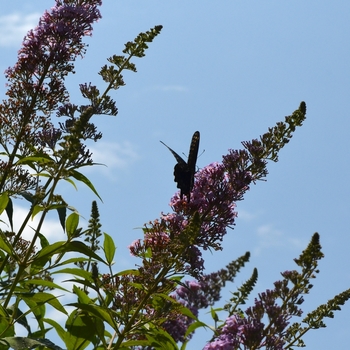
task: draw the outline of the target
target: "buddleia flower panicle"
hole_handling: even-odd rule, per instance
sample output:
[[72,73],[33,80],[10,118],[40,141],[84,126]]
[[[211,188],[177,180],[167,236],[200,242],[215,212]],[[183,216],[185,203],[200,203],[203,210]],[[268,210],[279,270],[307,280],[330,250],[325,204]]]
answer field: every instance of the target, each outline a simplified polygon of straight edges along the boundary
[[[26,34],[21,48],[18,53],[18,59],[15,65],[6,69],[5,74],[8,81],[7,98],[0,106],[0,144],[8,155],[9,159],[7,167],[1,167],[0,189],[5,190],[9,187],[7,183],[10,177],[17,177],[15,188],[23,188],[29,191],[32,187],[31,181],[28,176],[26,181],[21,180],[22,168],[17,166],[13,168],[17,156],[25,157],[42,150],[46,147],[52,149],[61,136],[51,120],[52,113],[62,104],[68,103],[69,95],[66,89],[64,80],[67,75],[74,72],[74,62],[77,56],[82,56],[85,52],[85,44],[81,41],[84,36],[91,35],[93,23],[101,17],[98,7],[102,2],[97,0],[67,0],[63,1],[57,0],[55,5],[51,10],[44,13],[35,29],[31,30]],[[53,136],[50,142],[49,135]]]
[[192,256],[192,261],[198,265],[193,269],[198,268],[200,249],[209,249],[218,250],[222,249],[221,243],[229,228],[233,228],[237,216],[236,203],[243,199],[244,195],[257,180],[264,180],[267,174],[267,160],[277,161],[277,153],[287,143],[296,127],[301,125],[305,117],[306,107],[303,101],[299,108],[292,115],[285,118],[285,122],[279,123],[273,128],[269,129],[259,140],[255,139],[242,143],[244,148],[239,150],[230,150],[223,158],[222,163],[217,162],[210,164],[196,172],[190,201],[182,201],[181,194],[177,193],[172,197],[170,203],[173,213],[165,214],[161,216],[162,223],[170,237],[183,236],[191,222],[194,215],[199,215],[199,228],[195,235],[189,231],[187,242],[197,250],[198,260]]

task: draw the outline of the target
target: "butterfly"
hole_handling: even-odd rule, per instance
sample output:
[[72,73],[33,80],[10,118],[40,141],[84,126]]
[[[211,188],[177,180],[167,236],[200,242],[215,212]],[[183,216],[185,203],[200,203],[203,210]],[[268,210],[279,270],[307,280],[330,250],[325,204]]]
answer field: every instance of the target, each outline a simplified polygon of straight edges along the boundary
[[177,163],[174,168],[174,180],[177,184],[177,186],[180,190],[180,198],[182,199],[185,194],[189,203],[190,199],[190,192],[192,191],[194,183],[194,177],[199,146],[200,136],[199,130],[193,134],[192,138],[187,162],[184,160],[174,151],[164,143],[161,140],[160,142],[169,149],[177,161]]

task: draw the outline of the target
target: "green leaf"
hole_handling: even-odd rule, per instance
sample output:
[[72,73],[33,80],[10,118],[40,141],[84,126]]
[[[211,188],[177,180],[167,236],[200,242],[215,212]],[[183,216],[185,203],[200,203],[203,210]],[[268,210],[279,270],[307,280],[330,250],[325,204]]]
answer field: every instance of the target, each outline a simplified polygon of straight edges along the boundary
[[[65,242],[67,241],[60,241],[48,246],[44,248],[37,254],[33,260],[31,267],[32,268],[31,273],[38,273],[52,257],[54,254],[73,252],[78,252],[86,256],[97,260],[105,264],[105,261],[101,258],[95,253],[86,245],[82,242],[78,241]],[[0,241],[0,249],[1,247],[1,239]]]
[[45,173],[40,173],[42,172],[34,174],[32,175],[35,176],[40,177],[38,176],[49,178],[51,177],[51,174]]
[[87,177],[86,177],[81,173],[75,170],[70,170],[70,175],[77,180],[84,183],[86,185],[94,192],[101,201],[102,202],[103,202],[101,198],[93,185]]
[[[87,323],[88,323],[90,330],[95,335],[97,335],[104,344],[106,349],[108,347],[106,343],[105,342],[105,330],[104,323],[100,318],[92,317],[89,315],[84,313],[84,315],[82,315],[82,320]],[[73,291],[78,297],[79,303],[86,304],[93,304],[93,302],[83,290],[74,285],[73,287]]]
[[115,254],[116,248],[113,240],[111,236],[106,233],[104,233],[105,238],[104,241],[104,251],[107,263],[110,265],[112,264]]
[[[33,206],[33,212],[31,217],[32,219],[40,212],[44,210],[48,211],[57,209],[56,210],[58,211],[60,220],[62,226],[62,219],[60,216],[60,211],[66,209],[66,204],[55,204],[47,206],[44,206],[40,204]],[[33,198],[31,202],[33,203],[34,199]]]
[[34,198],[33,194],[29,193],[31,192],[21,191],[23,192],[18,193],[28,201],[33,204],[34,202]]
[[182,282],[181,284],[181,280],[184,278],[184,275],[175,275],[177,276],[172,276],[169,278],[170,280],[175,282],[176,283],[184,285],[183,284]]
[[100,319],[108,324],[113,328],[117,326],[116,325],[114,320],[108,312],[103,308],[96,305],[79,303],[70,303],[72,304],[68,304],[68,306],[73,306],[86,312],[90,315],[90,318],[92,318],[91,315],[92,315]]
[[144,258],[149,259],[153,258],[152,257],[152,251],[150,247],[149,247],[144,254]]
[[[76,339],[72,337],[72,335],[65,331],[61,325],[55,321],[51,319],[44,319],[44,322],[49,324],[53,326],[59,336],[66,345],[68,349],[72,349],[70,342],[75,340]],[[104,339],[106,335],[110,338],[113,337],[109,334],[110,333],[105,331],[103,323],[101,321],[100,323],[98,319],[94,319],[95,325],[92,327],[90,327],[90,332],[94,327],[94,334],[98,334],[101,340],[105,345],[106,346],[102,348],[100,347],[96,349],[107,349],[108,347]]]
[[11,256],[13,256],[13,250],[12,244],[11,246],[5,238],[4,240],[5,236],[4,234],[0,234],[0,249],[4,251]]
[[196,329],[201,327],[208,328],[208,326],[204,323],[200,321],[196,321],[191,324],[190,325],[187,329],[185,334],[185,338],[186,337],[190,334],[194,332]]
[[67,178],[63,179],[65,180],[71,184],[76,190],[78,189],[76,185],[75,186],[75,182],[71,179]]
[[43,234],[39,233],[40,242],[41,246],[41,248],[45,248],[45,247],[49,246],[49,242]]
[[91,342],[95,342],[96,338],[96,330],[95,323],[94,319],[80,310],[74,310],[69,317],[66,323],[66,327],[68,331],[65,338],[68,350],[85,349]]
[[114,275],[117,276],[130,275],[139,276],[140,274],[139,270],[133,269],[127,269],[129,270],[124,270],[117,273]]
[[74,213],[70,214],[66,220],[66,230],[68,237],[72,237],[74,234],[78,226],[79,222],[79,216],[77,213],[73,212]]
[[44,346],[46,348],[44,349],[57,350],[64,350],[50,341],[51,340],[45,339],[33,339],[25,337],[6,337],[1,339],[2,342],[4,342],[10,346],[15,350],[26,350],[36,348],[40,346]]
[[43,320],[44,322],[49,324],[54,327],[58,335],[61,339],[66,345],[67,347],[66,341],[66,337],[67,333],[60,324],[55,321],[51,319],[48,319],[44,318]]
[[7,309],[11,311],[12,313],[13,319],[16,319],[16,323],[17,323],[21,325],[27,330],[29,335],[31,335],[31,329],[26,317],[26,314],[25,314],[19,309],[17,305],[13,304]]
[[[44,325],[42,320],[45,316],[46,312],[46,307],[44,303],[39,304],[29,298],[26,298],[26,300],[23,299],[27,305],[29,309],[25,312],[25,316],[31,313],[33,314],[38,324],[38,329],[43,330],[44,329]],[[23,300],[22,299],[22,295],[18,295],[17,297],[17,301],[18,303]],[[29,294],[31,293],[26,293]]]
[[6,211],[9,221],[11,229],[12,231],[13,229],[13,204],[11,198],[9,198],[8,201],[8,203],[6,207]]
[[[7,311],[1,306],[0,307],[0,315],[1,313],[0,322],[0,338],[7,336],[13,336],[15,333],[14,325],[10,322],[10,318]],[[2,350],[3,348],[1,345],[0,348]]]
[[65,225],[66,215],[67,207],[65,206],[61,206],[63,207],[57,208],[57,210],[58,214],[61,225],[63,229],[64,232],[65,230]]
[[127,341],[122,343],[122,345],[118,348],[121,350],[128,350],[132,348],[138,347],[145,348],[150,345],[150,341],[148,340],[129,340]]
[[18,160],[16,164],[26,164],[30,166],[33,164],[39,164],[37,165],[44,164],[54,163],[54,161],[51,157],[44,153],[39,156],[31,156],[25,157],[19,160]]
[[86,280],[93,281],[91,273],[80,268],[65,268],[60,270],[52,272],[52,274],[62,273],[66,274],[70,274],[76,276],[78,276]]
[[105,261],[98,255],[93,251],[92,251],[90,247],[86,245],[82,242],[78,241],[71,241],[73,242],[68,242],[66,245],[69,251],[79,252],[87,256],[97,260],[105,264]]
[[93,251],[92,251],[90,247],[86,245],[82,242],[78,241],[71,241],[69,245],[71,251],[79,252],[87,256],[97,260],[104,263],[105,265],[105,261],[98,255]]
[[33,339],[40,339],[45,338],[46,334],[50,331],[51,331],[53,327],[51,327],[45,328],[42,319],[40,321],[40,325],[38,330],[36,331],[31,333],[30,338]]
[[82,303],[87,304],[91,304],[92,302],[91,298],[89,298],[87,294],[81,289],[74,285],[73,286],[73,291],[78,297],[79,302]]
[[1,215],[4,210],[5,210],[7,206],[9,201],[9,197],[7,192],[5,192],[0,195],[0,213]]
[[32,214],[31,218],[33,219],[37,214],[45,209],[42,205],[35,205],[32,210]]
[[52,256],[59,253],[60,252],[64,249],[66,242],[64,241],[59,241],[47,246],[40,250],[38,254],[33,258],[33,261],[31,265],[31,272],[34,276],[37,273],[39,273],[46,263],[51,260]]
[[[146,336],[152,348],[156,348],[164,350],[177,350],[179,349],[175,341],[171,335],[167,332],[166,331],[151,324],[146,324],[149,328],[146,334]],[[122,343],[123,346],[130,345],[129,341]]]
[[91,289],[97,291],[98,291],[98,287],[97,289],[95,281],[93,282],[87,281],[89,280],[82,279],[78,279],[74,278],[76,279],[69,279],[62,281],[65,282],[72,282],[72,284],[78,285],[78,284],[83,286],[87,288],[87,289]]
[[212,317],[215,322],[218,322],[219,318],[214,308],[212,307],[211,306],[210,312]]
[[0,304],[0,319],[9,317],[8,311]]
[[75,258],[71,258],[63,261],[56,265],[54,266],[57,267],[58,267],[70,264],[79,262],[83,262],[90,261],[90,259],[89,258],[81,257],[73,257]]
[[29,279],[31,280],[26,280],[21,282],[21,283],[23,286],[32,285],[44,286],[45,287],[58,289],[62,290],[66,292],[68,292],[70,291],[66,289],[62,287],[62,286],[55,283],[47,280],[37,279]]
[[51,259],[52,255],[59,253],[64,247],[67,242],[65,241],[59,241],[47,246],[41,250],[39,252],[34,260],[34,263],[36,259],[42,258],[48,256],[49,256]]
[[49,293],[42,292],[39,292],[35,293],[15,293],[19,296],[27,303],[27,301],[33,302],[38,305],[43,305],[48,304],[55,308],[57,310],[67,315],[68,315],[67,311],[65,309],[60,302],[59,302],[57,297]]

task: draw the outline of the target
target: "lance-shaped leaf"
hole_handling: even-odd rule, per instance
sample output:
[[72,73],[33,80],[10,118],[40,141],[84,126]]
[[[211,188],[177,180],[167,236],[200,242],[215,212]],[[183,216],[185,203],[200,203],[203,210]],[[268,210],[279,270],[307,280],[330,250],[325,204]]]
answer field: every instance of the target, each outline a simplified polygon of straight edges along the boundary
[[96,194],[99,199],[103,202],[101,198],[93,185],[88,178],[81,173],[75,170],[70,170],[70,175],[77,180],[84,183],[86,185]]
[[105,264],[105,261],[95,253],[86,245],[82,242],[78,241],[65,242],[67,241],[62,241],[51,244],[53,245],[47,246],[40,251],[33,259],[31,267],[31,273],[35,274],[40,272],[43,267],[48,262],[49,262],[53,255],[61,253],[78,252],[88,257],[92,258],[101,262]]
[[74,232],[75,233],[79,223],[79,216],[77,213],[73,212],[73,213],[69,215],[66,221],[66,230],[68,237],[70,237],[74,236]]
[[9,221],[11,229],[12,231],[13,229],[13,204],[11,198],[8,198],[8,202],[6,207],[6,211]]
[[111,236],[106,233],[104,233],[105,238],[104,241],[104,247],[103,249],[105,254],[106,260],[109,265],[111,265],[113,261],[116,249],[114,242]]
[[25,350],[37,348],[41,347],[46,349],[55,350],[63,350],[63,349],[47,339],[33,339],[25,337],[3,337],[0,342],[5,345],[5,344],[15,350]]
[[55,308],[57,310],[67,315],[68,314],[67,312],[59,301],[57,297],[49,293],[42,292],[39,292],[35,293],[18,293],[17,295],[25,302],[30,306],[34,304],[39,305],[37,306],[48,304]]

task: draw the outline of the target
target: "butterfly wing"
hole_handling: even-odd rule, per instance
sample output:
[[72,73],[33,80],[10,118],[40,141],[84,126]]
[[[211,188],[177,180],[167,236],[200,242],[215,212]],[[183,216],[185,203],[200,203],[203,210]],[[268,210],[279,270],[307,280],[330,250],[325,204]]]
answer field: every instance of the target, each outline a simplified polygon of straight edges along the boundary
[[189,172],[190,170],[191,178],[190,185],[190,189],[189,193],[192,189],[194,184],[194,176],[196,169],[196,164],[198,153],[200,137],[200,135],[199,131],[197,131],[193,134],[192,138],[189,151],[188,162],[187,161]]
[[179,155],[163,142],[161,140],[160,142],[168,148],[173,155],[177,161],[177,163],[174,168],[174,180],[177,184],[177,188],[181,189],[180,190],[180,195],[181,199],[183,198],[183,194],[185,194],[189,192],[190,175],[190,171],[189,170],[188,165]]
[[178,164],[180,164],[185,167],[187,166],[187,164],[179,155],[163,142],[161,141],[160,141],[164,146],[168,148],[175,158],[177,160]]
[[180,190],[180,198],[182,199],[185,194],[189,202],[190,197],[190,193],[193,187],[194,183],[194,176],[196,163],[198,152],[200,135],[198,131],[196,131],[193,136],[191,141],[188,162],[186,162],[174,151],[164,143],[161,140],[160,142],[168,148],[173,155],[177,161],[177,163],[174,168],[174,180],[177,184],[177,186]]

